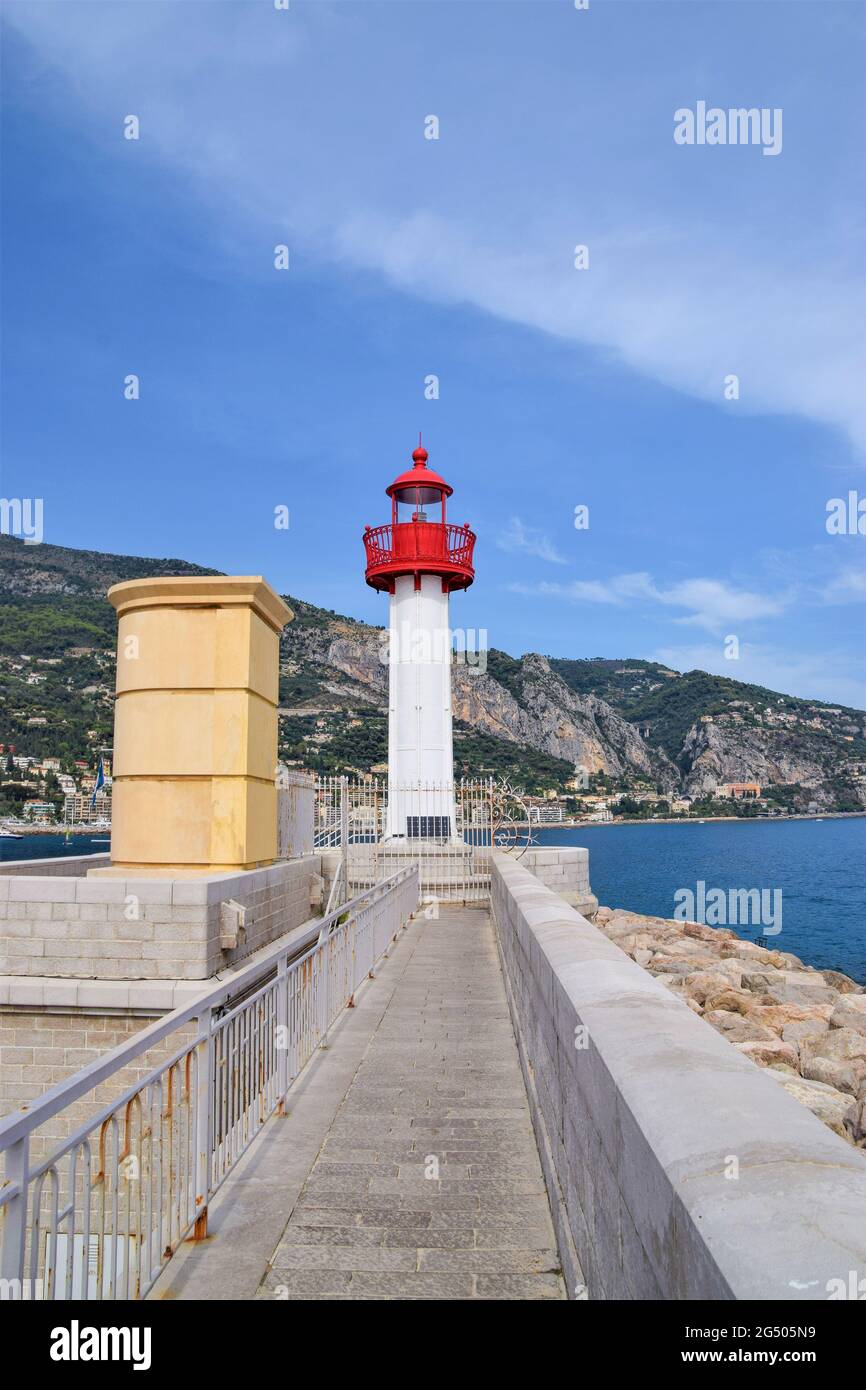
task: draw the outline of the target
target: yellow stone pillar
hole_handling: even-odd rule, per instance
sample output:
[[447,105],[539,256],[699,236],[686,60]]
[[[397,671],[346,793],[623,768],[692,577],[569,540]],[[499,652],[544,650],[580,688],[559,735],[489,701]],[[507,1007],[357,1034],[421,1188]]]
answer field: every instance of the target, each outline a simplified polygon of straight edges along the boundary
[[112,867],[147,873],[209,872],[255,868],[274,862],[277,852],[277,793],[276,784],[279,663],[279,636],[294,614],[262,578],[206,576],[144,579],[115,584],[107,593],[119,619],[112,798]]

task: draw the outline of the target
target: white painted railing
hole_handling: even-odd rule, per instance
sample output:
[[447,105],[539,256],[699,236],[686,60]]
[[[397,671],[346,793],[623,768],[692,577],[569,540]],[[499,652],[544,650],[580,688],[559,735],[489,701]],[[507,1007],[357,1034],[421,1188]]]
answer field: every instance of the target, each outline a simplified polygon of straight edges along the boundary
[[[314,849],[339,848],[342,852],[341,870],[345,878],[344,892],[349,895],[411,863],[418,867],[422,898],[463,901],[484,901],[489,897],[491,849],[495,839],[499,844],[500,806],[499,784],[492,778],[458,780],[448,784],[392,783],[386,778],[319,777],[316,788]],[[454,821],[441,815],[444,802],[453,808]],[[396,804],[403,812],[395,822],[388,809]],[[391,821],[400,825],[401,834],[389,833]]]
[[[1,1230],[0,1299],[134,1299],[144,1296],[185,1236],[205,1236],[209,1201],[271,1116],[281,1110],[288,1090],[365,978],[419,905],[419,873],[414,865],[404,869],[267,951],[224,983],[145,1028],[0,1123],[0,1155],[5,1161],[5,1179],[0,1187]],[[31,1163],[31,1142],[39,1127],[74,1107],[73,1133],[46,1158]],[[93,1103],[94,1088],[113,1084],[119,1092],[108,1104]],[[75,1125],[91,1103],[95,1112]]]
[[[334,880],[333,890],[348,896],[412,863],[418,867],[422,900],[481,902],[489,900],[492,849],[523,853],[532,838],[522,793],[503,780],[492,777],[456,780],[450,783],[399,783],[376,777],[323,776],[316,781],[314,850],[339,849],[341,853],[340,878]],[[453,809],[453,820],[442,815],[443,803]]]

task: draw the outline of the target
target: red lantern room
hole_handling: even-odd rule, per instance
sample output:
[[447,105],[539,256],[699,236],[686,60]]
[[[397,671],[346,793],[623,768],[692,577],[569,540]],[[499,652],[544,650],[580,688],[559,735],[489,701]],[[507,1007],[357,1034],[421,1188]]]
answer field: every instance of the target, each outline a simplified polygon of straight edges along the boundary
[[446,522],[446,500],[454,491],[445,480],[427,466],[428,454],[420,443],[412,455],[413,467],[396,478],[385,491],[392,499],[392,524],[365,529],[364,538],[367,560],[366,581],[372,588],[393,593],[395,577],[412,573],[418,589],[422,573],[441,575],[443,593],[468,588],[474,580],[473,550],[476,537],[467,524],[455,525]]

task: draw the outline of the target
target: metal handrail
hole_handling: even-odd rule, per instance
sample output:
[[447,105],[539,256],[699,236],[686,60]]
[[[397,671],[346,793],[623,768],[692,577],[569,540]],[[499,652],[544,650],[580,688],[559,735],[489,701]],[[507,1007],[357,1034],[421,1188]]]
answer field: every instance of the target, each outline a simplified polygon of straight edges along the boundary
[[[0,1188],[3,1234],[0,1276],[6,1297],[133,1298],[145,1295],[178,1245],[193,1229],[198,1237],[205,1235],[209,1201],[272,1115],[282,1109],[288,1089],[419,902],[418,868],[409,866],[257,955],[256,960],[152,1024],[0,1122],[0,1153],[6,1154],[6,1178]],[[30,1164],[30,1143],[33,1132],[179,1031],[191,1028],[194,1033],[112,1101],[102,1105],[46,1158]]]
[[[475,533],[466,525],[428,521],[423,523],[409,522],[382,525],[365,531],[364,536],[369,568],[399,560],[412,559],[447,562],[471,568]],[[395,545],[398,532],[400,537],[400,546]]]

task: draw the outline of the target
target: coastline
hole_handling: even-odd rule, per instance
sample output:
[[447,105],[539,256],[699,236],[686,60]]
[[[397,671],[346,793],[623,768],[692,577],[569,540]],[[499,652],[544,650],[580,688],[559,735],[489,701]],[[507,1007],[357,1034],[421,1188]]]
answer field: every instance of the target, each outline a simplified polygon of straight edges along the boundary
[[[530,826],[537,830],[570,828],[611,827],[623,825],[656,825],[673,824],[678,825],[740,822],[749,823],[774,823],[784,821],[817,821],[835,819],[847,819],[866,818],[866,809],[854,812],[825,812],[820,815],[803,813],[788,813],[771,816],[676,816],[644,818],[638,817],[618,817],[611,821],[604,821],[585,818],[548,822],[536,822],[516,821],[510,822],[516,826]],[[33,835],[80,835],[89,836],[110,835],[110,827],[87,825],[41,825],[14,827],[15,833],[22,836]]]
[[55,826],[42,825],[22,827],[18,826],[12,827],[15,835],[23,838],[33,835],[47,835],[54,836],[81,835],[95,837],[110,836],[110,827],[104,827],[80,825],[70,826],[59,824]]
[[808,966],[797,954],[749,941],[733,929],[637,913],[624,908],[600,906],[591,920],[601,932],[744,1055],[766,1072],[849,1144],[866,1155],[866,986],[841,970]]
[[641,826],[671,824],[679,825],[741,822],[746,823],[775,823],[785,821],[817,821],[833,819],[847,819],[866,818],[866,810],[855,812],[826,812],[820,815],[800,813],[769,816],[710,816],[702,817],[682,816],[642,818],[638,817],[618,817],[610,821],[587,819],[573,819],[551,822],[535,822],[517,821],[512,824],[540,830],[551,829],[604,827],[610,828],[622,825],[636,825]]

